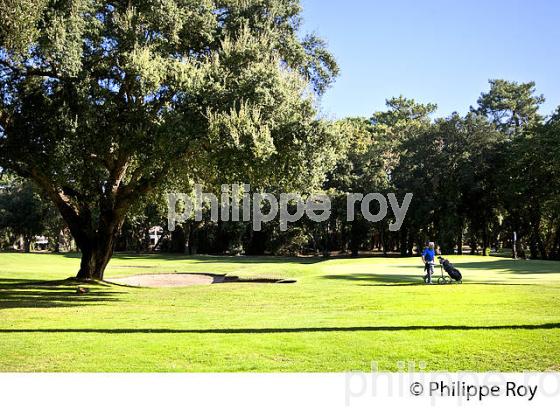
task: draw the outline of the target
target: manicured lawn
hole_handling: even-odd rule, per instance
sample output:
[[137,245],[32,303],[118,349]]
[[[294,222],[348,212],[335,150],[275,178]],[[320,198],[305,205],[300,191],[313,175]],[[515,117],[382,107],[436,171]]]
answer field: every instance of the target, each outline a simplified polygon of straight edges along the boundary
[[466,276],[464,285],[426,286],[420,284],[421,269],[417,259],[340,259],[248,258],[117,255],[110,264],[106,278],[141,273],[226,273],[243,277],[297,278],[298,284],[235,284],[153,289],[113,286],[93,286],[89,295],[76,295],[76,286],[62,281],[77,272],[79,261],[76,255],[22,254],[0,253],[0,371],[58,371],[223,372],[227,371],[270,372],[274,371],[333,372],[370,369],[373,360],[381,370],[398,370],[399,362],[424,362],[428,371],[560,371],[560,262],[513,260],[465,256],[451,258]]

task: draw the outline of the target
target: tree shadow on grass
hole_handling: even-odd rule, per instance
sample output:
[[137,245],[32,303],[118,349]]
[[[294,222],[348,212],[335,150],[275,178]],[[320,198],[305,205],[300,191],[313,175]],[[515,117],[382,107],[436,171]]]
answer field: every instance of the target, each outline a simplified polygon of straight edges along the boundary
[[[199,255],[193,256],[185,254],[158,253],[152,254],[120,253],[115,253],[112,259],[113,267],[119,267],[119,261],[126,261],[141,260],[145,262],[147,260],[159,260],[183,262],[210,263],[265,264],[274,264],[291,263],[305,265],[315,264],[327,260],[320,257],[293,257],[271,256],[247,256],[207,255]],[[81,254],[77,253],[67,253],[63,256],[67,258],[77,259],[81,258]]]
[[545,323],[543,324],[503,325],[422,325],[400,326],[366,326],[344,327],[319,327],[297,328],[236,328],[202,329],[174,329],[152,328],[122,329],[117,328],[113,329],[94,329],[88,328],[62,329],[58,328],[52,329],[0,329],[0,333],[76,333],[121,334],[260,334],[303,333],[344,332],[417,331],[427,330],[428,331],[460,331],[493,330],[551,330],[560,329],[560,323]]
[[[113,302],[118,300],[117,295],[124,293],[112,290],[110,286],[101,284],[89,285],[79,284],[73,280],[41,281],[13,279],[6,279],[0,278],[0,309],[37,308],[54,308],[82,306],[86,304],[96,304],[108,302]],[[81,294],[77,292],[78,286],[88,288],[90,292],[85,294]]]
[[[333,280],[343,280],[355,282],[360,286],[383,287],[396,287],[419,286],[426,286],[423,282],[421,274],[415,275],[376,274],[370,273],[353,273],[355,274],[337,275],[331,275],[323,276],[323,278]],[[468,285],[501,286],[528,286],[535,285],[537,284],[521,283],[505,283],[493,281],[485,282],[482,281],[472,282],[467,281],[460,284],[461,286]],[[437,280],[442,276],[437,271],[433,278],[434,283],[437,283]],[[459,285],[458,283],[452,282],[449,286]]]
[[[496,271],[504,271],[504,273],[508,273],[521,275],[528,274],[560,274],[560,261],[528,260],[518,260],[506,259],[485,261],[467,262],[461,262],[453,263],[452,256],[450,259],[454,266],[461,270]],[[410,269],[412,265],[400,265],[395,268]],[[439,264],[436,267],[436,273],[439,272]]]
[[372,282],[373,284],[367,283],[367,286],[420,286],[424,285],[422,281],[422,274],[414,275],[377,274],[369,273],[352,273],[354,274],[330,275],[323,276],[324,279],[335,280],[343,280],[357,283],[364,286],[366,282]]
[[520,260],[504,259],[485,262],[465,262],[453,264],[459,269],[493,270],[498,270],[507,271],[507,273],[518,274],[560,274],[560,261],[524,260]]

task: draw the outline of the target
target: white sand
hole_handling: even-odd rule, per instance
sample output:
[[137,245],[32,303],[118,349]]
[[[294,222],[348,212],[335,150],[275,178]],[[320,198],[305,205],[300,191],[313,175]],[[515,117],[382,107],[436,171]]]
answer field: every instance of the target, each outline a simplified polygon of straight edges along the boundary
[[128,286],[147,287],[182,287],[200,285],[209,285],[217,282],[218,277],[214,277],[209,275],[197,274],[154,274],[152,275],[137,275],[119,278],[109,279],[109,282]]

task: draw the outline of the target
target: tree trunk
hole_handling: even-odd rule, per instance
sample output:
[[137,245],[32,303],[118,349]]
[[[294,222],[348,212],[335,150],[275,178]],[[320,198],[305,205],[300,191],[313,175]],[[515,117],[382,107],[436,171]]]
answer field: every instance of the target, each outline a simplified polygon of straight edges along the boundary
[[82,253],[80,269],[77,275],[77,279],[86,281],[91,280],[103,280],[105,270],[113,254],[117,236],[123,224],[129,204],[123,202],[119,207],[114,207],[109,204],[102,208],[97,225],[95,229],[89,229],[86,227],[92,227],[92,218],[89,212],[84,215],[84,225],[77,225],[72,222],[68,224],[71,231]]
[[56,235],[56,239],[54,239],[55,243],[54,244],[54,253],[60,253],[61,248],[60,243],[61,245],[62,230],[61,228],[58,232],[58,235]]
[[517,252],[518,246],[517,241],[518,243],[517,231],[514,227],[513,235],[513,239],[511,248],[512,250],[513,256],[512,254],[513,259],[517,260],[519,257],[519,253]]
[[[160,247],[160,246],[163,241],[167,236],[168,235],[167,231],[163,231],[161,235],[159,237],[152,250],[153,252],[157,252]],[[190,232],[189,234],[189,242],[188,246],[190,250]]]
[[457,254],[459,255],[463,255],[463,244],[464,246],[463,240],[463,236],[462,232],[458,235],[457,242]]
[[516,252],[518,257],[524,259],[526,258],[525,247],[526,249],[524,237],[520,236],[519,236],[517,241]]
[[381,238],[380,237],[381,241],[383,254],[384,257],[387,257],[388,253],[388,249],[387,251],[388,245],[385,231],[385,227],[384,224],[381,224],[380,232]]
[[148,223],[144,228],[144,232],[142,244],[142,252],[147,253],[150,251],[151,242],[150,231],[151,226]]
[[197,249],[195,248],[197,247],[195,235],[195,231],[196,227],[192,221],[191,220],[188,224],[188,237],[187,244],[188,254],[192,256],[196,254]]
[[459,231],[457,234],[457,254],[459,255],[463,255],[464,235],[464,223],[465,222],[461,221],[459,229]]
[[116,233],[106,233],[103,237],[99,237],[98,240],[92,241],[86,244],[81,244],[80,249],[82,253],[80,268],[76,278],[83,281],[96,280],[103,280],[105,270],[113,254],[114,245]]
[[556,232],[554,243],[552,247],[551,254],[551,258],[556,260],[560,258],[560,228],[558,228]]
[[529,247],[531,258],[532,259],[538,259],[538,251],[537,242],[534,232],[530,237],[529,243]]
[[545,244],[539,230],[539,232],[536,233],[537,237],[537,245],[542,259],[547,260],[549,255]]
[[418,234],[412,232],[412,229],[409,229],[408,237],[407,242],[407,255],[405,255],[410,257],[414,255],[414,236]]
[[477,253],[478,249],[478,247],[476,239],[472,238],[470,242],[470,255],[474,255]]
[[358,230],[357,225],[358,227],[356,220],[355,220],[351,222],[350,237],[350,248],[352,257],[358,257],[359,253],[359,249],[360,245],[358,237]]
[[399,248],[401,257],[403,257],[407,256],[408,248],[408,229],[407,227],[403,227],[399,233],[400,237],[400,250]]
[[171,249],[170,249],[172,253],[185,253],[187,245],[187,238],[184,226],[182,224],[178,224],[175,229],[171,234]]
[[325,225],[325,235],[324,240],[323,257],[327,258],[330,257],[329,240],[329,238],[330,224],[328,220],[327,223]]
[[485,222],[484,224],[483,233],[483,256],[490,256],[488,250],[490,247],[490,236],[488,231],[488,227]]
[[30,253],[31,249],[31,245],[32,237],[30,236],[24,236],[24,252],[26,253]]

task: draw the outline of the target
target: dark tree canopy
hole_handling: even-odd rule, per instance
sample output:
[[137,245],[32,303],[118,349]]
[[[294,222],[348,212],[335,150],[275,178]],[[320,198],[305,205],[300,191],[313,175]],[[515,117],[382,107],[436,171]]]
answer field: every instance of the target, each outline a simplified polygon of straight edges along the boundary
[[46,232],[48,223],[52,221],[49,214],[50,209],[48,205],[40,196],[32,184],[28,182],[16,180],[6,184],[0,184],[0,230],[4,230],[8,229],[14,236],[23,238],[25,252],[29,252],[31,243],[34,237],[42,234]]

